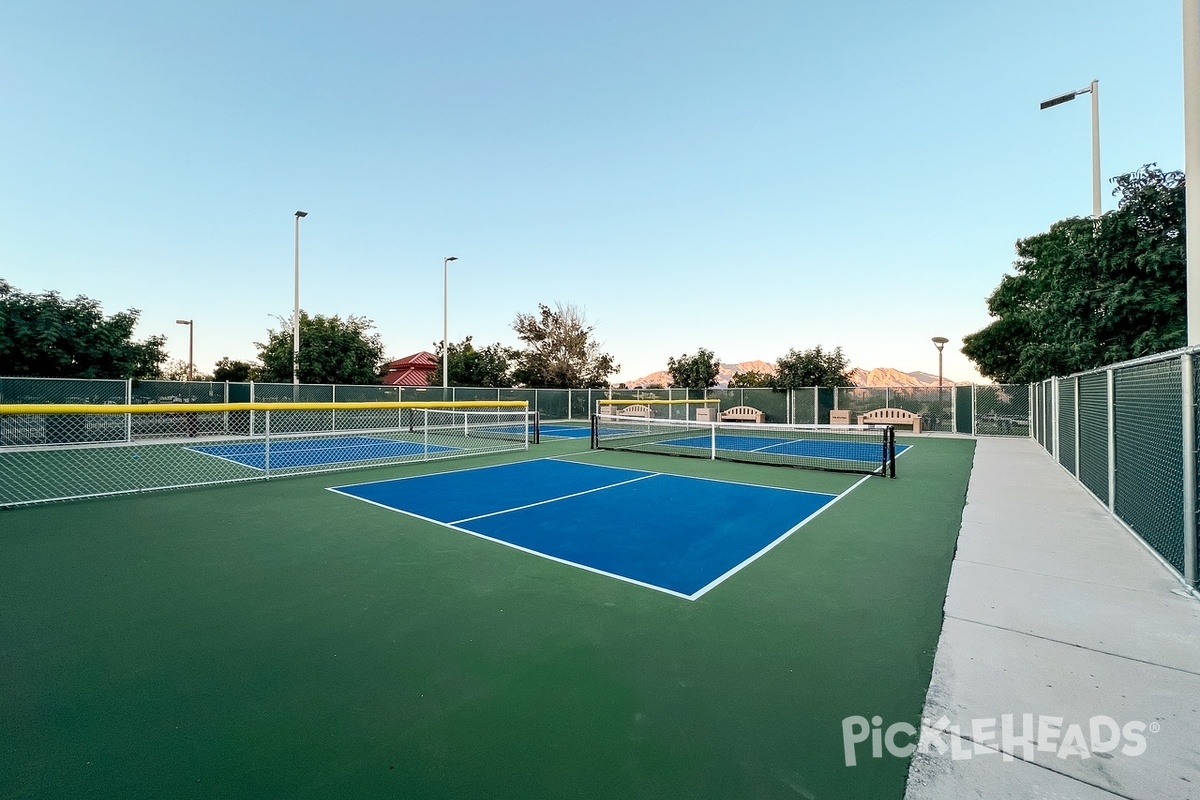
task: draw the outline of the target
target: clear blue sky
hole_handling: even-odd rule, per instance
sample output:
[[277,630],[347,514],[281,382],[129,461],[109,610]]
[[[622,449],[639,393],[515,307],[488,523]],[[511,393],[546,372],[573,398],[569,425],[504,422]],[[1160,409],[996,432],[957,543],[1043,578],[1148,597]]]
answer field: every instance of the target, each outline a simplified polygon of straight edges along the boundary
[[1183,169],[1181,3],[1116,0],[915,0],[911,2],[532,0],[89,2],[41,0],[0,6],[0,275],[22,291],[89,295],[109,312],[140,308],[139,337],[165,333],[172,358],[187,358],[187,329],[174,320],[195,318],[197,368],[208,371],[220,356],[252,360],[267,332],[293,309],[293,212],[301,208],[301,306],[310,313],[371,318],[393,358],[432,348],[442,332],[442,257],[451,255],[449,339],[517,345],[512,319],[542,303],[579,306],[627,380],[665,367],[667,359],[707,347],[723,361],[773,360],[791,348],[843,346],[854,366],[937,371],[931,336],[947,336],[945,375],[963,381],[978,377],[959,349],[961,337],[988,324],[985,299],[1012,265],[1015,241],[1092,210],[1089,97],[1042,112],[1038,102],[1099,80],[1105,210],[1116,207],[1107,179],[1155,161],[1163,169]]

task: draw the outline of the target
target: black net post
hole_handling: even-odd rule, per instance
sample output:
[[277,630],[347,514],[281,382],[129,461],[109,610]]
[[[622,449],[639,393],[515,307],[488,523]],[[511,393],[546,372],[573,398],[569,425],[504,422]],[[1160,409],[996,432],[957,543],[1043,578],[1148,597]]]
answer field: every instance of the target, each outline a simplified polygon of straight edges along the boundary
[[887,453],[886,457],[890,466],[890,477],[894,479],[896,476],[896,449],[895,428],[889,426],[886,439],[887,443],[885,448]]

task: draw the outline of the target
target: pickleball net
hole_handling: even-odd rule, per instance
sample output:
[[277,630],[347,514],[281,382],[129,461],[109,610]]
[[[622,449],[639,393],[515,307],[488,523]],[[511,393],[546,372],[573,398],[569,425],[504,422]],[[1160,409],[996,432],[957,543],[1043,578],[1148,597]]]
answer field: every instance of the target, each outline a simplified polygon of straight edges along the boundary
[[594,415],[592,421],[592,448],[754,463],[895,477],[896,446],[894,429],[890,426],[843,426],[713,423]]

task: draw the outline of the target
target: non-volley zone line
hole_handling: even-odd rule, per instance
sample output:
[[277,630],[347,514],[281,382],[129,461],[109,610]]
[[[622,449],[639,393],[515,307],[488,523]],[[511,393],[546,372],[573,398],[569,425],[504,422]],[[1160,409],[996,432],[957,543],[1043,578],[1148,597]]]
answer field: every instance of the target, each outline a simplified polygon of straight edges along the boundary
[[[271,440],[269,451],[271,468],[307,467],[402,457],[427,453],[445,453],[459,448],[425,443],[364,436],[347,436],[317,439]],[[254,442],[191,446],[189,450],[258,470],[266,470],[268,451],[266,443]]]
[[778,544],[836,500],[839,495],[769,487],[551,459],[537,460],[330,488],[335,492],[562,563],[688,599],[699,597]]

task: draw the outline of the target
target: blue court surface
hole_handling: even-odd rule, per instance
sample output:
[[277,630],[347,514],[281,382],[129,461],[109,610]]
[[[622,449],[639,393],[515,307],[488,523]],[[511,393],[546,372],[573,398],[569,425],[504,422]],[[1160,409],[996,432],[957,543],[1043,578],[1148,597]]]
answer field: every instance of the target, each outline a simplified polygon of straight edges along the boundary
[[[271,470],[292,467],[306,467],[390,458],[427,453],[442,453],[456,449],[452,447],[363,436],[345,436],[316,439],[272,440],[269,452]],[[193,446],[190,450],[260,470],[267,469],[267,449],[262,442]]]
[[591,434],[591,429],[590,425],[574,425],[562,423],[545,423],[540,426],[540,435],[544,437],[571,438],[589,438]]
[[693,600],[761,555],[837,499],[838,495],[767,487],[540,458],[518,463],[330,488],[339,493],[571,565]]

